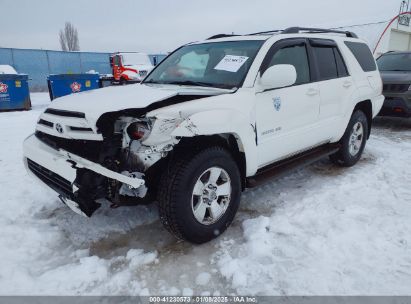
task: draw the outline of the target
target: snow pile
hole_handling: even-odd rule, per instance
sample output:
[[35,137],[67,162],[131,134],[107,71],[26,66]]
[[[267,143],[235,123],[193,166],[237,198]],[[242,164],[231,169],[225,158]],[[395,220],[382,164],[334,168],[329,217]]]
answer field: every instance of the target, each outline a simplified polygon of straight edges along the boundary
[[[246,220],[242,223],[244,241],[220,244],[222,248],[218,256],[218,263],[221,274],[230,281],[233,288],[239,293],[246,294],[282,295],[286,294],[313,295],[360,295],[364,294],[379,295],[391,294],[404,295],[409,294],[411,283],[411,188],[411,166],[409,159],[411,148],[411,140],[395,142],[373,136],[364,158],[357,167],[348,169],[337,169],[335,173],[329,172],[329,163],[318,164],[312,169],[318,172],[307,172],[304,187],[300,188],[299,181],[292,177],[282,180],[280,186],[272,184],[271,188],[281,187],[280,200],[287,200],[286,204],[274,206],[273,214]],[[331,175],[324,180],[324,174]]]
[[11,74],[16,75],[17,73],[16,71],[12,66],[8,65],[0,65],[0,74]]
[[199,274],[196,279],[196,284],[199,285],[203,286],[208,284],[211,278],[211,276],[210,274],[206,272],[203,272]]
[[125,70],[127,71],[122,72],[122,74],[126,75],[129,79],[134,80],[140,79],[139,73],[138,75],[136,72],[129,70]]

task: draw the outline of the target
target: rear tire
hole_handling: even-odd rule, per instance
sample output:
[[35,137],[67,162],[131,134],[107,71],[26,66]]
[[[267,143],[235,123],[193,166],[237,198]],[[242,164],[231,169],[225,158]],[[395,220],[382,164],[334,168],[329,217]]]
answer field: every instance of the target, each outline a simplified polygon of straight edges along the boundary
[[369,129],[368,122],[367,118],[363,111],[358,110],[353,113],[346,130],[340,142],[341,146],[340,150],[336,153],[330,156],[330,160],[334,163],[340,166],[345,167],[349,167],[353,166],[358,162],[361,157],[366,144]]
[[207,242],[221,235],[231,223],[239,207],[241,192],[240,172],[230,153],[220,147],[209,147],[193,155],[180,157],[171,160],[168,170],[164,172],[160,182],[158,197],[160,218],[165,228],[177,237],[193,243],[199,244]]

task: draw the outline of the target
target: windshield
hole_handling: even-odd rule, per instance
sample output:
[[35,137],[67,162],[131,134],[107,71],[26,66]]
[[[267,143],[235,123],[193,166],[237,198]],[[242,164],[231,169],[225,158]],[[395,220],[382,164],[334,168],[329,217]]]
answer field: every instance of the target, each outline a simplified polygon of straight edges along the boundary
[[219,42],[189,45],[182,47],[173,53],[160,63],[157,67],[146,79],[144,83],[170,84],[185,85],[206,86],[231,89],[232,88],[241,86],[252,63],[258,51],[264,42],[263,40],[251,41],[241,41]]
[[124,66],[141,65],[151,65],[151,62],[148,55],[141,53],[122,53],[121,55],[123,64]]
[[377,60],[377,63],[380,71],[411,71],[411,54],[387,54],[382,56]]

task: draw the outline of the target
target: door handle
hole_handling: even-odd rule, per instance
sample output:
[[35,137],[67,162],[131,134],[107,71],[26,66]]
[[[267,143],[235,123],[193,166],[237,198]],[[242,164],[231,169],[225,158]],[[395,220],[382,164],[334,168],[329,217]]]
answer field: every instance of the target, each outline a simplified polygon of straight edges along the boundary
[[353,83],[350,81],[346,81],[343,83],[343,87],[347,88],[351,87]]
[[319,94],[319,90],[318,89],[310,88],[306,93],[306,95],[310,96],[314,96]]

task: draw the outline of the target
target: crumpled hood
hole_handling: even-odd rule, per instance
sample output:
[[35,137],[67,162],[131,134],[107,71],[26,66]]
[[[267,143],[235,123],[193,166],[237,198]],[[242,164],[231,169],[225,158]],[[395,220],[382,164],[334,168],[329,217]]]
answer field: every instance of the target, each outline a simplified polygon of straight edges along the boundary
[[85,113],[87,120],[92,120],[97,121],[99,117],[105,113],[119,111],[127,109],[133,109],[144,108],[155,102],[159,102],[177,95],[190,95],[207,96],[218,95],[232,92],[232,90],[226,90],[214,88],[181,86],[173,85],[163,85],[136,84],[124,86],[114,86],[68,95],[54,100],[48,108]]
[[400,84],[405,83],[410,83],[411,86],[411,72],[391,71],[381,71],[381,77],[383,81],[383,83],[396,83]]

